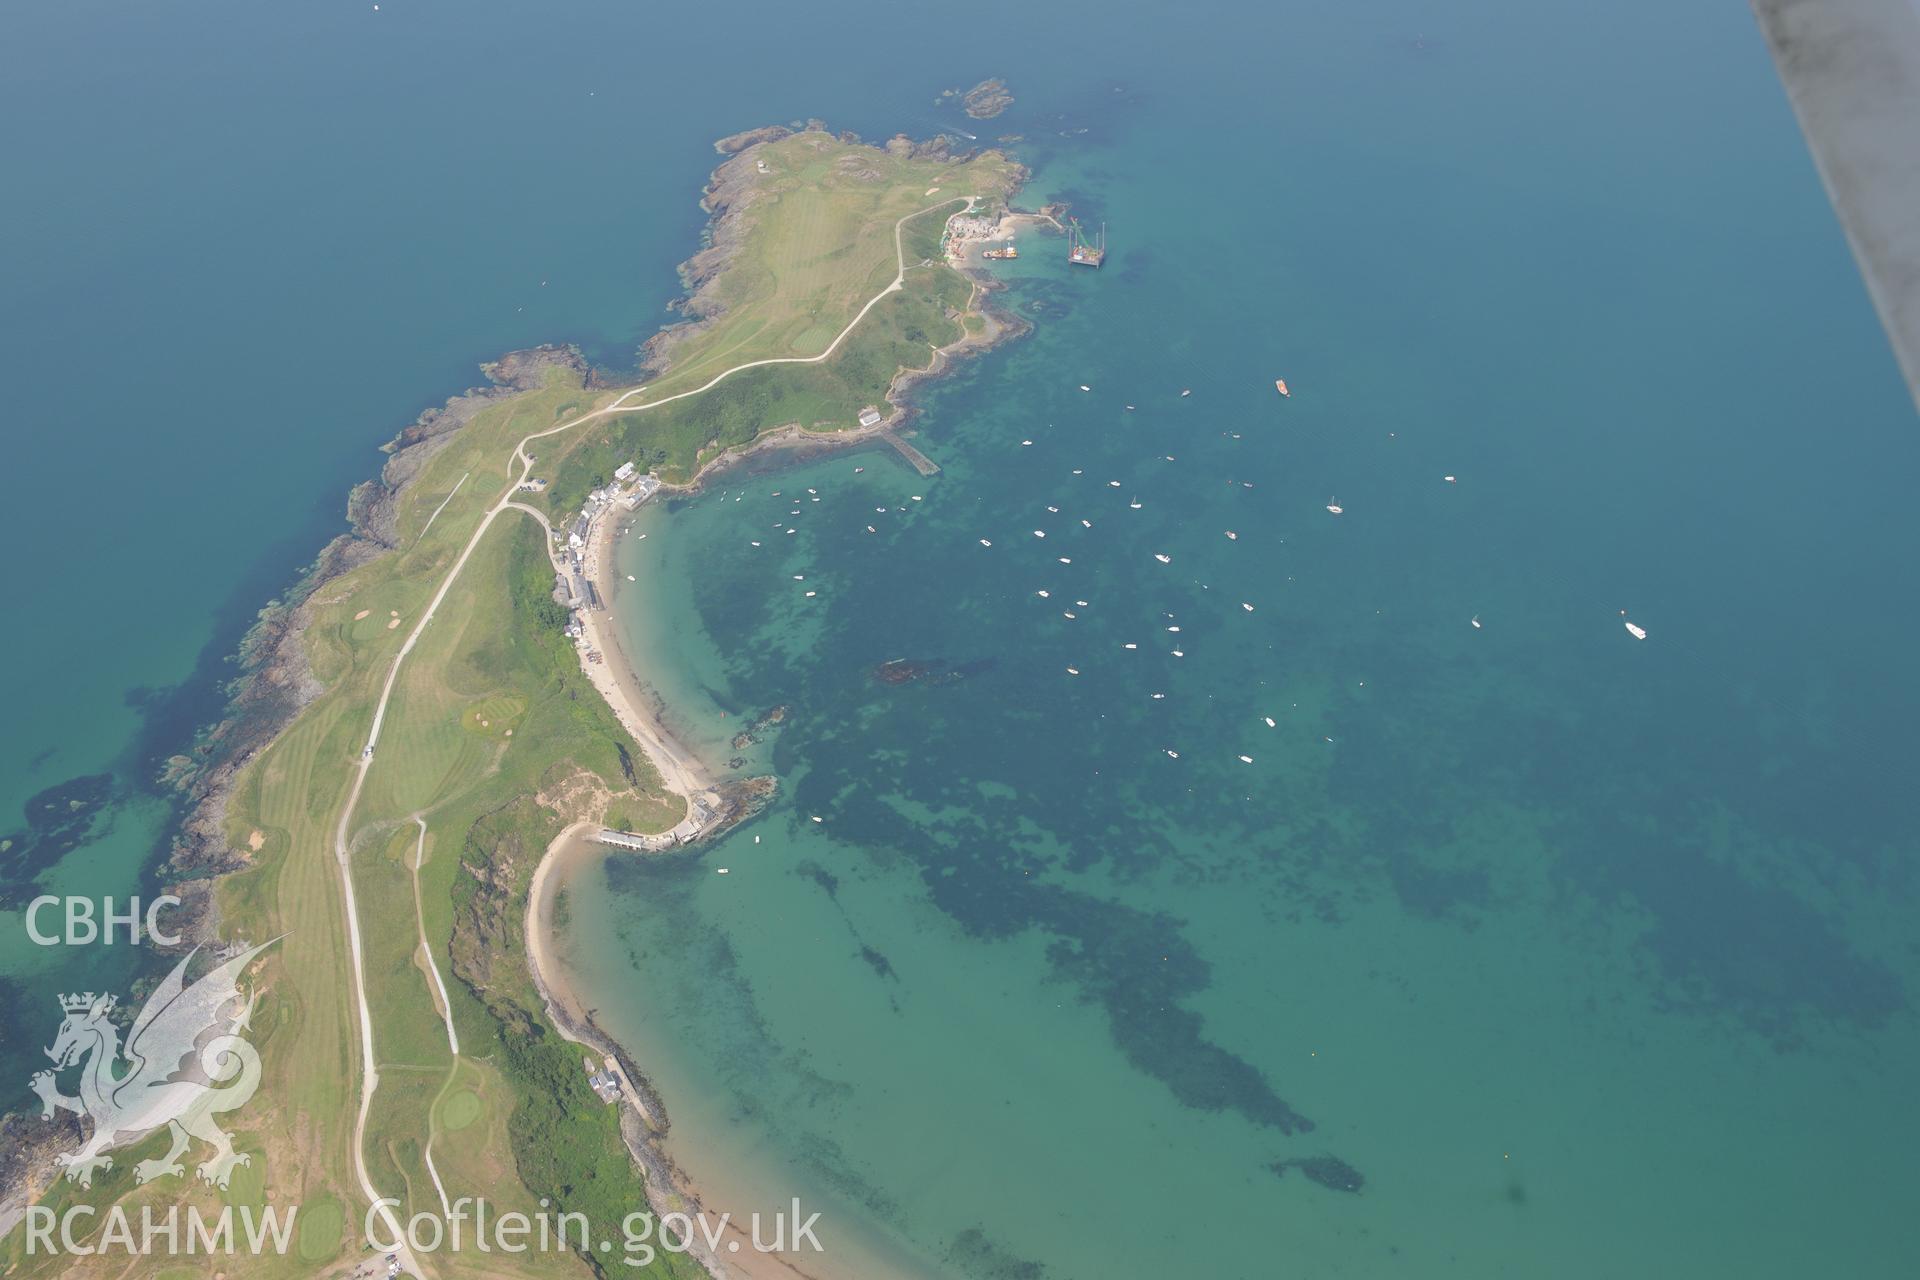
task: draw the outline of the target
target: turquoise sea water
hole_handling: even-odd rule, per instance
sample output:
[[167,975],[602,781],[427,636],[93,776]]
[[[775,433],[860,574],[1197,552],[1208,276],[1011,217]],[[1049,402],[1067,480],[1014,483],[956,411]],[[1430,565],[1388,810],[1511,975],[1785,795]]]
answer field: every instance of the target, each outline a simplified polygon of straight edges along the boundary
[[[617,604],[698,742],[775,703],[793,714],[762,759],[785,787],[775,811],[694,860],[606,863],[576,896],[574,966],[669,1099],[675,1156],[724,1203],[771,1208],[796,1191],[825,1201],[840,1244],[943,1275],[1882,1275],[1900,1268],[1911,1179],[1913,820],[1901,796],[1917,685],[1901,638],[1915,623],[1900,493],[1917,453],[1904,393],[1746,14],[1671,16],[1655,48],[1620,17],[1483,9],[1392,39],[1354,19],[1250,30],[1214,70],[1144,69],[1039,149],[1035,187],[1111,224],[1112,262],[1099,274],[1068,269],[1055,239],[1026,242],[1005,299],[1037,328],[928,396],[920,442],[946,469],[924,481],[880,451],[722,480],[711,494],[640,523],[622,562],[640,581]],[[884,685],[874,666],[903,657],[964,677]],[[1005,128],[1044,131],[1016,106]]]
[[[674,1155],[725,1207],[822,1206],[832,1255],[949,1276],[1898,1274],[1912,1184],[1914,820],[1900,797],[1913,750],[1912,411],[1746,9],[1473,4],[917,13],[863,3],[752,13],[720,44],[704,15],[599,2],[541,7],[388,3],[270,14],[240,6],[30,9],[4,50],[7,138],[30,197],[3,205],[14,498],[9,504],[7,801],[104,773],[115,805],[52,878],[125,893],[170,817],[141,783],[207,713],[238,627],[336,527],[341,493],[379,460],[371,447],[501,349],[569,339],[612,361],[652,330],[700,224],[692,199],[722,132],[812,114],[871,136],[938,129],[937,90],[1004,73],[1020,101],[990,132],[1021,133],[1035,187],[1111,224],[1110,266],[1069,273],[1052,239],[1025,243],[1005,300],[1037,328],[926,395],[921,443],[945,468],[924,482],[878,451],[725,479],[709,496],[642,520],[619,608],[693,740],[718,747],[746,714],[787,703],[790,723],[751,763],[782,778],[780,806],[698,860],[608,864],[572,900],[578,976],[667,1097]],[[6,1066],[30,1053],[45,983],[99,981],[111,958],[30,952],[6,930]],[[1357,1195],[1274,1164],[1326,1156],[1365,1179]],[[900,657],[964,675],[886,686],[872,668]]]

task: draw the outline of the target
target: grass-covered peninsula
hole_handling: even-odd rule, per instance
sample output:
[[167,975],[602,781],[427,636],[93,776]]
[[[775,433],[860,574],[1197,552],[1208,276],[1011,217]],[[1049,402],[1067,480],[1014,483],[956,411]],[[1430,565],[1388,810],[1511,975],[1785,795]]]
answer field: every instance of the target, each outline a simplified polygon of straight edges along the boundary
[[[285,1255],[221,1258],[226,1276],[344,1275],[368,1256],[360,1232],[371,1192],[398,1201],[397,1217],[441,1209],[442,1196],[483,1195],[496,1213],[550,1204],[583,1214],[616,1239],[623,1214],[674,1200],[670,1185],[647,1186],[619,1131],[645,1145],[646,1126],[629,1106],[605,1106],[588,1085],[581,1047],[557,1035],[526,965],[524,919],[530,874],[557,833],[581,820],[666,831],[687,812],[587,677],[554,598],[548,536],[535,511],[557,523],[627,460],[673,484],[691,482],[714,458],[778,431],[848,433],[866,405],[884,405],[900,379],[993,332],[978,285],[942,258],[941,235],[953,214],[1000,209],[1023,175],[999,152],[959,156],[899,139],[880,148],[813,128],[734,138],[707,191],[711,241],[686,267],[688,320],[649,345],[642,385],[607,386],[567,358],[522,373],[521,389],[464,403],[457,426],[405,436],[350,554],[334,554],[306,597],[280,614],[273,679],[296,714],[230,767],[200,813],[220,866],[208,928],[222,940],[284,938],[264,955],[251,1037],[262,1055],[263,1087],[234,1121],[236,1146],[252,1157],[223,1192],[180,1179],[136,1186],[133,1165],[163,1147],[164,1134],[124,1153],[85,1190],[63,1179],[45,1188],[43,1202],[299,1205],[295,1246]],[[570,1251],[417,1256],[415,1269],[435,1277],[580,1275],[603,1265]],[[200,1264],[158,1271],[138,1257],[24,1257],[17,1232],[5,1253],[11,1275],[205,1275]],[[695,1261],[663,1253],[648,1267],[607,1269],[661,1277],[697,1274]]]

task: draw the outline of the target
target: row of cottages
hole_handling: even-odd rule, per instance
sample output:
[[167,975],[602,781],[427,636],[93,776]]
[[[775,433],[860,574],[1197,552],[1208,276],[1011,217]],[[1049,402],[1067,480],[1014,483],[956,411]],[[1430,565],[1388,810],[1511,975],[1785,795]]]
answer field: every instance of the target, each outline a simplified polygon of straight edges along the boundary
[[[584,555],[594,521],[612,501],[619,499],[629,511],[660,490],[661,482],[651,474],[637,475],[637,465],[630,460],[615,470],[615,483],[591,491],[582,510],[564,531],[554,530],[555,542],[564,541],[570,566],[557,566],[554,598],[574,610],[599,609],[603,606],[597,590],[584,574]],[[622,488],[627,480],[634,481],[631,490]]]

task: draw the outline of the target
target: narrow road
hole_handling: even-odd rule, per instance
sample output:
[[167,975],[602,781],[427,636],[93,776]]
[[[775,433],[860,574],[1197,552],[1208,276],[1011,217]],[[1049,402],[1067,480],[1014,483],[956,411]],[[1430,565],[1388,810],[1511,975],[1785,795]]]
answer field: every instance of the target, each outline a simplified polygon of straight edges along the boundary
[[420,873],[424,852],[424,843],[428,828],[423,816],[416,814],[413,818],[419,828],[412,876],[416,905],[416,913],[421,951],[438,997],[445,1023],[451,1053],[457,1058],[460,1050],[447,989],[444,984],[425,930],[423,901],[420,886]]
[[[458,1068],[459,1044],[447,990],[442,980],[424,925],[424,905],[420,885],[420,871],[424,854],[424,842],[428,828],[423,816],[416,813],[413,819],[419,827],[412,875],[421,952],[438,995],[453,1058],[448,1079],[429,1108],[437,1107],[451,1085]],[[448,1195],[433,1160],[432,1149],[435,1133],[430,1109],[428,1120],[428,1136],[423,1147],[423,1160],[441,1202],[444,1214],[450,1220],[452,1212]]]
[[522,438],[513,451],[521,469],[495,504],[488,509],[393,660],[375,708],[372,724],[335,832],[334,853],[340,875],[360,1030],[362,1075],[358,1112],[353,1138],[354,1171],[361,1191],[395,1242],[405,1270],[418,1277],[428,1276],[408,1247],[392,1206],[384,1204],[371,1179],[364,1158],[365,1128],[379,1081],[358,916],[351,872],[349,830],[372,763],[391,697],[404,663],[497,515],[515,504],[512,498],[534,465],[525,448],[533,441],[574,429],[594,419],[616,413],[645,411],[705,392],[728,377],[743,370],[775,364],[816,364],[828,359],[876,304],[903,287],[905,269],[903,230],[905,222],[964,198],[969,211],[978,197],[955,197],[902,216],[895,224],[897,271],[893,281],[867,302],[824,351],[813,357],[768,358],[744,363],[721,372],[700,387],[645,404],[631,405],[626,402],[645,391],[645,386],[632,389],[604,407]]
[[430,516],[417,536],[414,545],[418,545],[439,515],[451,501],[470,476],[470,472],[464,474],[442,502]]

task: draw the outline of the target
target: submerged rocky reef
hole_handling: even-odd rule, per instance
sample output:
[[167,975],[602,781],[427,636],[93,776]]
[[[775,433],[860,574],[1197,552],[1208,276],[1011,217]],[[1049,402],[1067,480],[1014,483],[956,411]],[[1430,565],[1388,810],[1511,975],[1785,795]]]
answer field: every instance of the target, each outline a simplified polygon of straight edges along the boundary
[[1333,1190],[1357,1194],[1365,1187],[1365,1175],[1346,1162],[1330,1155],[1317,1156],[1272,1162],[1268,1167],[1278,1177],[1284,1177],[1290,1169],[1297,1169],[1313,1182]]

